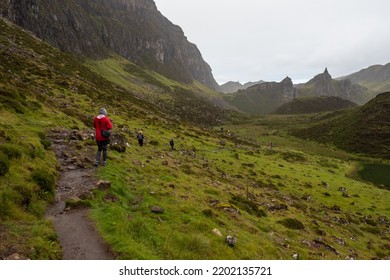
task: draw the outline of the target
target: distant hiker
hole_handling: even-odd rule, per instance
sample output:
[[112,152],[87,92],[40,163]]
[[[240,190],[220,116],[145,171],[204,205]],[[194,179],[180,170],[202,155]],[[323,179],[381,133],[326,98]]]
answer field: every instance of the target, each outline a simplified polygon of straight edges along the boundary
[[96,141],[98,148],[98,150],[96,154],[96,159],[94,165],[94,166],[98,166],[100,162],[101,153],[103,150],[103,158],[102,165],[104,166],[108,163],[106,162],[107,156],[107,146],[109,142],[110,131],[113,127],[111,121],[107,116],[107,112],[105,108],[101,108],[98,115],[94,119],[93,126],[94,124],[96,135]]
[[273,145],[274,144],[270,141],[268,144],[268,148],[271,149],[272,149]]
[[171,150],[174,150],[174,141],[172,138],[169,143],[171,147]]
[[141,146],[142,148],[144,140],[144,136],[142,132],[143,131],[139,131],[137,135],[137,139],[140,147]]

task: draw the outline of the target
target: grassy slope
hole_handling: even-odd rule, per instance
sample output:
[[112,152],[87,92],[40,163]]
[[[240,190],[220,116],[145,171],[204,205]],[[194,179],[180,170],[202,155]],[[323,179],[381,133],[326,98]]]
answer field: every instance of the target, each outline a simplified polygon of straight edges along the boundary
[[390,81],[385,81],[380,83],[378,82],[373,82],[363,81],[359,83],[359,84],[374,91],[376,92],[374,93],[380,93],[388,91],[390,91]]
[[274,111],[274,114],[307,114],[328,111],[333,111],[356,107],[358,105],[348,100],[342,99],[338,97],[332,96],[322,96],[316,97],[300,97],[296,98],[289,102],[284,104]]
[[[147,145],[141,148],[134,146],[124,156],[111,153],[110,160],[115,163],[99,170],[100,177],[111,180],[114,184],[110,192],[118,203],[107,202],[103,197],[95,201],[94,217],[105,237],[121,254],[121,258],[144,259],[289,259],[294,252],[299,252],[302,258],[317,259],[335,259],[349,257],[367,259],[388,256],[386,233],[387,226],[378,222],[380,216],[385,216],[388,211],[389,193],[373,186],[350,179],[346,175],[353,165],[347,161],[327,156],[320,156],[286,147],[278,147],[271,150],[240,144],[239,139],[193,128],[162,127],[150,123],[144,130],[149,139],[161,142],[159,146]],[[305,243],[319,238],[338,250],[340,257],[324,248],[313,249]],[[215,227],[224,235],[235,235],[239,241],[234,249],[226,246],[223,239],[211,233]],[[301,221],[306,226],[304,230],[287,229],[278,222],[288,217]],[[178,151],[170,151],[167,144],[169,137],[175,137]],[[152,214],[149,208],[157,204],[165,209],[164,214]],[[288,210],[270,211],[268,207],[286,205]],[[267,212],[267,217],[257,217],[256,207]],[[378,245],[373,249],[366,249],[372,239]],[[347,188],[348,197],[343,197],[340,187]],[[366,223],[376,223],[375,228]],[[221,147],[221,138],[226,142]],[[345,241],[347,245],[338,244]]]
[[[37,102],[32,108],[21,100],[13,104],[9,99],[3,99],[1,111],[2,126],[0,136],[1,144],[13,144],[23,152],[21,158],[12,159],[10,171],[1,180],[0,194],[3,199],[0,228],[1,239],[0,253],[4,257],[12,246],[18,246],[18,251],[33,259],[59,258],[59,247],[49,222],[43,221],[43,211],[51,196],[33,197],[34,211],[25,207],[17,198],[18,186],[38,188],[28,175],[39,167],[56,174],[53,151],[45,149],[39,136],[50,128],[59,126],[81,130],[89,128],[91,119],[98,107],[107,106],[116,127],[131,132],[125,135],[130,145],[125,154],[109,150],[109,166],[97,168],[97,176],[112,181],[112,186],[108,193],[98,192],[92,200],[92,215],[101,233],[122,259],[290,259],[293,253],[299,253],[304,259],[384,258],[389,256],[388,216],[390,196],[389,192],[366,183],[354,180],[346,176],[353,166],[348,154],[304,142],[280,132],[297,122],[287,117],[263,118],[245,121],[241,119],[225,128],[234,132],[229,135],[219,130],[202,129],[167,117],[153,106],[134,98],[124,87],[138,86],[147,92],[154,92],[155,84],[145,88],[145,77],[120,87],[92,73],[69,57],[64,56],[47,46],[0,22],[2,53],[2,68],[10,71],[1,71],[0,87],[14,94],[24,94],[28,101]],[[303,222],[304,229],[291,229],[280,223],[288,217]],[[144,147],[138,147],[132,132],[143,129],[147,141]],[[234,248],[225,245],[224,238],[227,234],[236,236],[238,242]],[[165,208],[164,214],[151,213],[150,208],[153,204]],[[170,151],[168,142],[173,137],[176,142],[176,151]],[[117,72],[103,74],[110,81],[117,79]],[[271,140],[277,145],[269,151],[263,144]],[[31,142],[39,155],[31,157]],[[348,198],[341,194],[339,187],[347,188]],[[215,227],[223,234],[222,238],[211,232]],[[272,210],[273,206],[282,206],[288,210]],[[330,246],[314,244],[313,240],[318,240]],[[173,82],[162,81],[169,88]],[[81,148],[91,143],[80,142]],[[128,77],[121,77],[122,83]],[[337,250],[339,256],[329,246]]]
[[126,108],[126,116],[131,117],[147,110],[149,119],[154,117],[153,111],[144,103],[143,108],[138,106],[141,102],[106,81],[78,63],[75,59],[65,55],[14,27],[0,20],[0,53],[1,59],[0,70],[0,151],[4,154],[9,154],[9,171],[1,177],[0,192],[0,259],[16,252],[31,259],[51,259],[60,257],[60,248],[51,224],[43,219],[46,206],[53,198],[54,182],[46,184],[33,178],[37,171],[41,174],[40,178],[53,177],[57,174],[55,157],[45,136],[50,128],[59,127],[70,129],[83,129],[91,125],[91,119],[96,112],[94,108],[106,106],[110,112]]
[[221,116],[225,115],[223,111],[220,107],[228,109],[231,107],[222,99],[222,94],[215,91],[198,82],[194,81],[190,84],[181,84],[152,71],[142,69],[134,64],[118,56],[114,55],[107,59],[97,61],[95,60],[89,60],[84,64],[93,71],[115,84],[126,89],[139,98],[150,102],[168,114],[173,115],[180,115],[184,120],[193,122],[194,121],[200,124],[216,124],[221,122]]
[[294,134],[306,139],[314,139],[324,143],[332,143],[338,147],[352,152],[364,154],[369,154],[383,158],[390,158],[389,150],[390,122],[389,110],[390,98],[390,93],[383,93],[363,106],[340,114],[330,114],[319,122],[313,117],[314,123],[307,128],[295,130]]

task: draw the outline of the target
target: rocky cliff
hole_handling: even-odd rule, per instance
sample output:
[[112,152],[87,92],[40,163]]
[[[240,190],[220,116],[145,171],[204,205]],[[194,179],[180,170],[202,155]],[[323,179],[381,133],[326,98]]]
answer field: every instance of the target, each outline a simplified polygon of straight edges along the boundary
[[297,85],[297,96],[336,96],[354,102],[358,104],[363,104],[367,102],[372,96],[368,89],[364,87],[353,84],[349,79],[337,81],[333,79],[326,68],[324,72],[317,75],[312,79],[305,84]]
[[61,50],[97,58],[106,57],[112,53],[118,54],[143,67],[154,70],[170,78],[188,83],[195,80],[215,89],[219,86],[214,79],[210,67],[203,59],[200,52],[196,46],[188,41],[180,27],[173,24],[159,12],[153,0],[85,0],[81,1],[73,0],[1,0],[0,11],[1,15],[33,33],[38,37],[48,42]]
[[292,80],[287,76],[284,80],[279,83],[275,82],[266,82],[258,84],[232,94],[226,94],[225,99],[232,105],[244,112],[257,115],[260,114],[267,114],[272,112],[280,106],[285,103],[290,101],[295,98],[296,92],[293,86]]

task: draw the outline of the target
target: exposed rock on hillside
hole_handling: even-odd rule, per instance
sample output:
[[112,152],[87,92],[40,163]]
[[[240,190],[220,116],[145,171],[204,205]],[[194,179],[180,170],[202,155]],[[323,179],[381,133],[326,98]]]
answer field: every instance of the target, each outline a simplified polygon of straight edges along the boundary
[[[317,97],[324,96],[331,97],[336,97],[347,100],[353,103],[363,104],[370,100],[373,96],[373,92],[362,86],[353,83],[349,80],[333,80],[326,67],[324,72],[317,75],[307,83],[293,86],[291,79],[288,77],[279,83],[273,82],[264,82],[225,96],[225,99],[232,105],[244,112],[252,114],[267,114],[272,112],[284,104],[292,100],[296,97]],[[353,107],[351,104],[345,105],[336,104],[336,99],[329,99],[326,101],[336,105],[335,108],[329,108],[330,104],[326,105],[326,109],[319,108],[315,109],[306,108],[303,113],[315,112],[342,109],[346,105],[348,107]],[[235,83],[228,83],[220,87],[223,89],[225,85],[230,87],[239,86]],[[297,105],[298,100],[293,104]],[[317,99],[323,101],[326,99]],[[298,112],[290,112],[293,113],[300,113]]]
[[190,82],[196,80],[214,89],[219,88],[214,79],[210,67],[203,59],[197,47],[188,41],[180,27],[173,24],[159,12],[153,0],[86,0],[82,1],[68,0],[6,0],[1,3],[0,11],[2,16],[31,31],[39,37],[62,50],[94,57],[104,57],[114,52],[141,66],[154,70],[170,78],[184,82]]
[[235,93],[226,95],[226,100],[240,110],[252,114],[266,114],[270,113],[283,104],[295,98],[296,91],[293,86],[292,80],[287,76],[284,80],[279,83],[275,82],[266,82],[252,86],[245,90],[241,90]]
[[359,104],[363,104],[367,102],[371,97],[369,91],[365,88],[361,86],[352,84],[350,80],[342,80],[338,81],[333,79],[326,68],[324,72],[315,76],[315,77],[305,84],[297,86],[297,96],[336,96],[341,98],[346,99]]

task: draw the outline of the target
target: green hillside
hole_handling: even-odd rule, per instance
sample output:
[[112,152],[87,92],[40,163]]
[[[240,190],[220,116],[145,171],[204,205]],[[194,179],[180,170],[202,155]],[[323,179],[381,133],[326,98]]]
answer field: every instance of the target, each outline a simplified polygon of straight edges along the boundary
[[[289,136],[287,130],[311,119],[304,117],[273,116],[257,118],[247,118],[237,113],[229,115],[225,111],[203,99],[198,95],[213,95],[199,84],[181,85],[152,72],[141,69],[117,57],[102,61],[88,61],[64,54],[0,19],[0,121],[0,259],[16,252],[30,259],[61,259],[61,247],[52,223],[44,218],[45,209],[53,200],[56,176],[62,172],[53,150],[50,135],[53,131],[69,131],[71,136],[65,139],[68,146],[77,156],[78,165],[90,169],[96,149],[91,126],[93,116],[101,106],[106,107],[114,124],[114,133],[125,145],[126,149],[117,149],[115,140],[110,146],[108,165],[94,169],[94,177],[112,182],[108,190],[97,190],[82,199],[81,204],[90,206],[90,214],[100,234],[108,242],[117,259],[292,259],[295,253],[302,259],[387,259],[390,255],[390,245],[388,236],[390,192],[373,184],[354,179],[350,175],[360,158],[338,150]],[[142,129],[146,137],[145,147],[136,145],[135,132]],[[236,246],[230,246],[224,241],[227,235],[235,236]],[[176,150],[171,150],[168,144],[170,138],[175,138]],[[153,206],[164,208],[163,214],[150,211]],[[274,144],[272,148],[265,146],[270,140]]]
[[390,63],[384,65],[374,65],[344,77],[338,79],[349,79],[352,83],[361,85],[369,89],[376,93],[374,94],[390,91]]
[[358,105],[350,101],[341,98],[333,96],[321,96],[319,97],[300,97],[296,98],[289,102],[283,105],[273,112],[276,114],[306,114],[322,112],[329,111],[333,111],[356,107]]
[[336,146],[347,151],[375,156],[382,158],[390,158],[390,116],[389,112],[390,104],[390,92],[380,94],[375,98],[363,106],[350,111],[339,114],[330,114],[322,118],[321,122],[316,122],[315,117],[313,119],[313,125],[307,128],[294,131],[294,135],[307,139],[316,140],[325,143],[332,143]]
[[224,100],[239,110],[252,115],[256,115],[269,114],[285,103],[292,100],[295,96],[296,91],[293,86],[292,80],[288,77],[280,82],[265,82],[258,84],[256,84],[248,88],[240,90],[236,92],[228,94],[224,94]]

